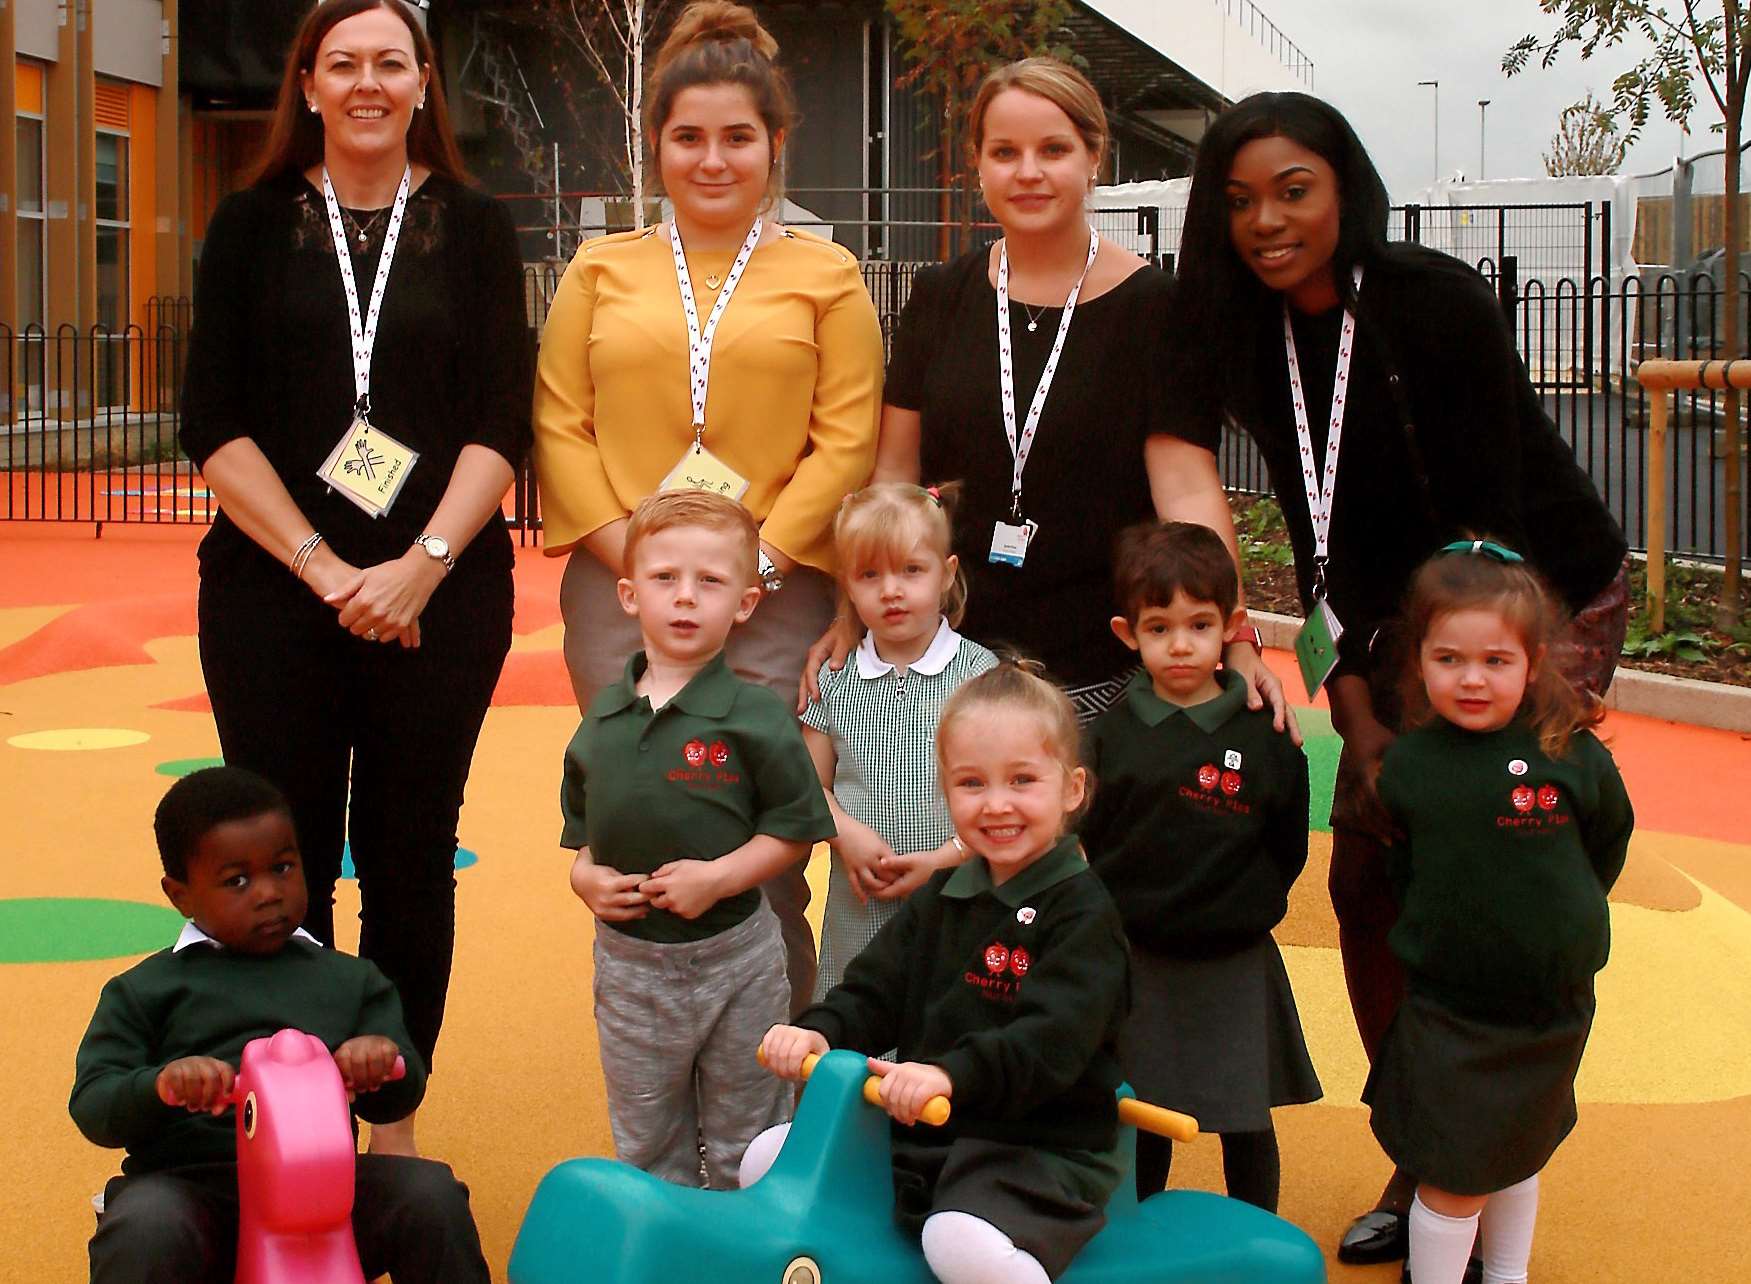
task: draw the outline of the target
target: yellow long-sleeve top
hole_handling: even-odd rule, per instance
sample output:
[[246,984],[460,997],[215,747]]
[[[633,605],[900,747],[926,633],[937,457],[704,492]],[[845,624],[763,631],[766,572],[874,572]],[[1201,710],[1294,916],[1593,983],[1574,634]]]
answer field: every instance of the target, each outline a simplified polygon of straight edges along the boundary
[[[873,468],[883,373],[881,328],[854,256],[835,244],[788,229],[756,247],[715,333],[705,414],[704,446],[751,483],[742,501],[760,525],[762,539],[800,563],[832,571],[832,520],[844,495],[865,485]],[[590,532],[622,517],[658,487],[693,442],[687,330],[668,235],[648,230],[595,238],[581,246],[557,288],[542,339],[534,402],[535,450],[547,554],[563,554]],[[688,252],[687,260],[702,326],[716,298],[735,252]]]

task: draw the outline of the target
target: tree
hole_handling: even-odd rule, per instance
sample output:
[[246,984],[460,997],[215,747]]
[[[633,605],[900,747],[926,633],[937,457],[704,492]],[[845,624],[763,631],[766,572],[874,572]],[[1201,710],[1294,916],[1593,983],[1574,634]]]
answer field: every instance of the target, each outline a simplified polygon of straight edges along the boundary
[[950,203],[947,189],[960,185],[964,193],[963,209],[971,209],[972,172],[965,162],[970,141],[964,137],[965,111],[985,74],[993,67],[1033,55],[1048,54],[1074,61],[1063,32],[1072,8],[1069,0],[886,0],[899,37],[902,56],[911,66],[896,79],[897,87],[917,86],[932,95],[941,113],[937,157],[943,226],[941,251],[946,258]]
[[1619,171],[1630,143],[1619,135],[1615,118],[1589,91],[1582,100],[1565,108],[1560,115],[1558,132],[1552,138],[1551,149],[1543,158],[1547,174],[1553,177],[1609,175]]
[[[1741,289],[1739,268],[1741,149],[1747,88],[1751,81],[1751,52],[1745,45],[1751,34],[1751,10],[1740,0],[1676,0],[1673,6],[1651,0],[1536,0],[1542,13],[1559,17],[1558,29],[1546,38],[1524,35],[1505,55],[1502,68],[1510,77],[1525,69],[1535,52],[1547,69],[1566,45],[1578,45],[1583,60],[1637,36],[1647,46],[1641,60],[1614,80],[1612,113],[1629,120],[1626,143],[1637,139],[1656,101],[1668,119],[1683,126],[1698,104],[1693,78],[1699,75],[1722,119],[1714,126],[1725,134],[1723,350],[1729,358],[1740,351]],[[1730,387],[1725,392],[1727,428],[1722,462],[1725,470],[1725,575],[1716,624],[1723,631],[1739,625],[1744,525],[1740,473],[1740,393]]]

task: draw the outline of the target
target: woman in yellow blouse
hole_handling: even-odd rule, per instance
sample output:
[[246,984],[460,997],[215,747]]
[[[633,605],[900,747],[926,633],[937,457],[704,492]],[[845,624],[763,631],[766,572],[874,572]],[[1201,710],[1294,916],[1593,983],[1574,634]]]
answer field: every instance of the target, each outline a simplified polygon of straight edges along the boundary
[[[561,588],[566,661],[580,708],[620,676],[639,636],[615,600],[628,515],[641,498],[690,477],[739,498],[760,524],[763,597],[754,617],[731,636],[727,656],[737,672],[793,701],[807,650],[834,616],[831,522],[842,497],[864,485],[873,469],[883,364],[880,326],[853,255],[829,242],[782,228],[763,215],[776,196],[783,139],[796,114],[771,37],[744,6],[708,0],[685,9],[657,59],[646,125],[674,221],[653,228],[599,238],[583,244],[563,278],[545,324],[535,398],[535,448],[547,554],[571,555]],[[800,864],[765,888],[785,930],[789,979],[799,1004],[813,987],[814,945],[803,914],[809,895]]]

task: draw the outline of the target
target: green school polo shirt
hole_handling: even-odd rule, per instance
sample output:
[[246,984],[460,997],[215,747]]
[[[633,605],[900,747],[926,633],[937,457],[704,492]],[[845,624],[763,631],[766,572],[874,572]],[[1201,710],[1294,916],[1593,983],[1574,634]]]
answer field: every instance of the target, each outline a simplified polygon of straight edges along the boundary
[[[756,834],[812,844],[836,833],[825,798],[793,713],[773,692],[737,679],[720,653],[659,710],[635,690],[647,660],[642,650],[629,659],[621,681],[597,694],[567,748],[561,798],[563,847],[589,847],[594,861],[626,873],[648,873],[673,860],[714,860],[742,846]],[[606,925],[645,940],[667,943],[706,939],[739,924],[757,910],[761,895],[757,887],[719,901],[695,920],[654,908],[642,919]]]

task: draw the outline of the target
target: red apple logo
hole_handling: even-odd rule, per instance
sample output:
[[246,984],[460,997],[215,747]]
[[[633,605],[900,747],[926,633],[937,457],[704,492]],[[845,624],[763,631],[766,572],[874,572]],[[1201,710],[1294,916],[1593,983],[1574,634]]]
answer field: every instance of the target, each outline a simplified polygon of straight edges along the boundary
[[1548,812],[1554,811],[1558,805],[1561,796],[1556,786],[1547,784],[1540,787],[1537,792],[1537,803],[1541,810]]
[[1009,962],[1010,952],[1002,943],[994,943],[986,947],[984,959],[988,972],[995,974],[1001,973]]
[[1223,771],[1220,780],[1222,793],[1231,797],[1238,795],[1241,790],[1243,781],[1240,773],[1236,771]]
[[1025,977],[1031,965],[1031,958],[1027,950],[1021,947],[1015,947],[1011,953],[1009,964],[1011,971],[1018,977]]
[[1198,769],[1197,778],[1200,787],[1207,791],[1215,789],[1219,779],[1219,772],[1215,765],[1207,763]]
[[1518,786],[1512,791],[1511,801],[1515,810],[1522,813],[1529,812],[1533,807],[1536,795],[1534,790],[1528,786]]
[[684,757],[689,766],[697,768],[703,765],[706,759],[707,747],[703,741],[695,739],[688,742],[684,747]]
[[709,748],[709,755],[711,763],[715,766],[722,767],[727,764],[729,757],[729,751],[727,746],[722,740],[712,742]]

